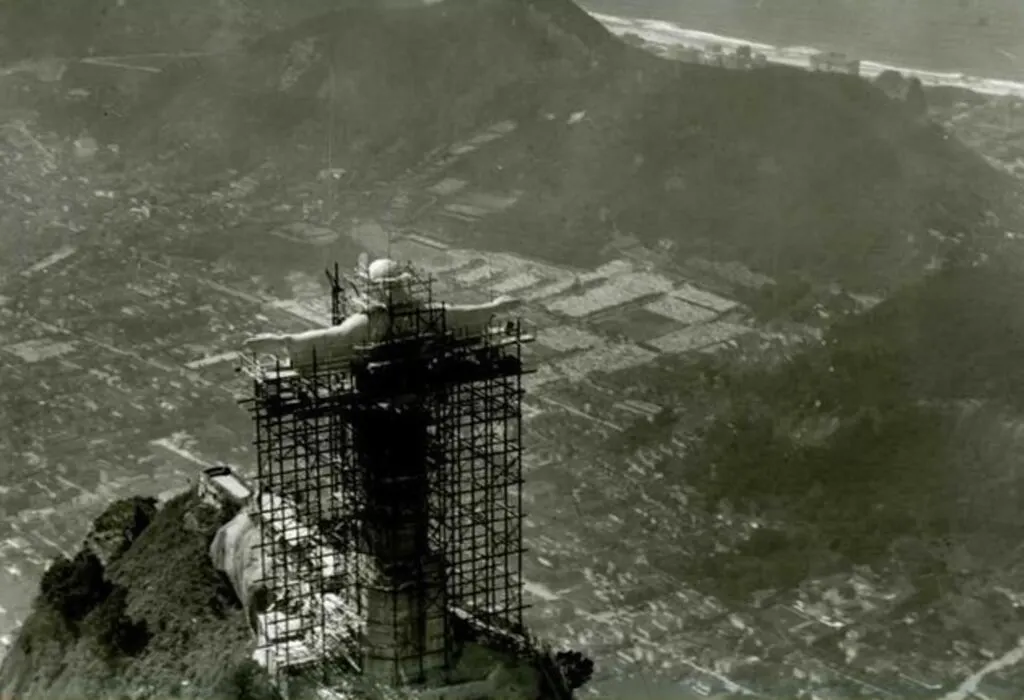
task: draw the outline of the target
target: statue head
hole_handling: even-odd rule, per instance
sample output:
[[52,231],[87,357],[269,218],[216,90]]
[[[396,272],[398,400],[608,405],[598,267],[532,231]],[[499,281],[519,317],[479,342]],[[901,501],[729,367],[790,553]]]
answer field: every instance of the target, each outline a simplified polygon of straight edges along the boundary
[[368,301],[372,306],[373,302],[386,304],[406,301],[409,297],[409,283],[411,274],[404,266],[392,259],[381,258],[368,263],[365,258],[361,258],[358,270],[358,275],[368,282],[367,288]]
[[368,280],[376,284],[384,284],[397,279],[402,275],[403,271],[400,265],[396,261],[386,258],[383,258],[372,261],[368,266],[366,272]]

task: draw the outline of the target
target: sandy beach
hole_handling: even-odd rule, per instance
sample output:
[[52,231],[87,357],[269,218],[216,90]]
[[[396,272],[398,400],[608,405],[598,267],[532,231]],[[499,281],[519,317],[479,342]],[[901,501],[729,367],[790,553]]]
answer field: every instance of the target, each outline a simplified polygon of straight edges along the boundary
[[[804,68],[808,67],[809,58],[821,50],[811,46],[778,46],[755,41],[743,37],[727,36],[687,28],[675,23],[662,20],[635,18],[592,12],[590,13],[616,35],[634,34],[653,44],[664,47],[683,46],[702,48],[712,44],[718,44],[730,51],[741,45],[750,45],[754,50],[765,54],[770,62]],[[894,65],[861,56],[850,56],[861,59],[861,74],[867,77],[873,77],[886,70],[896,70],[906,75],[918,76],[925,85],[959,87],[990,95],[1024,97],[1024,82],[931,71],[905,66]]]

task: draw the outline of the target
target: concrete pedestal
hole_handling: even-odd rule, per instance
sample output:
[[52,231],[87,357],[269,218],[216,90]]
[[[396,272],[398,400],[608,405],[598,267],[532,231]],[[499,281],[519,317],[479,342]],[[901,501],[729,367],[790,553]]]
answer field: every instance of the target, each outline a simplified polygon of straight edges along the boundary
[[443,566],[439,558],[433,557],[415,569],[394,566],[372,572],[366,591],[366,620],[363,665],[364,674],[380,682],[391,685],[417,684],[434,682],[442,675],[445,662],[445,613],[442,606]]

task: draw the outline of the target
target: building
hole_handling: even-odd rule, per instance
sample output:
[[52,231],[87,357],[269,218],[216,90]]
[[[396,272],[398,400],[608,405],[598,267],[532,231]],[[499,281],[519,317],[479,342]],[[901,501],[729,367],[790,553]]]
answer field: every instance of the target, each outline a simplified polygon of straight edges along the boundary
[[842,53],[836,52],[822,52],[817,54],[812,55],[809,60],[811,71],[828,72],[847,73],[851,75],[860,75],[860,61],[857,59],[852,59]]
[[205,469],[200,472],[197,488],[198,495],[205,501],[213,505],[227,509],[236,510],[241,508],[247,504],[252,494],[250,489],[230,465],[219,464]]

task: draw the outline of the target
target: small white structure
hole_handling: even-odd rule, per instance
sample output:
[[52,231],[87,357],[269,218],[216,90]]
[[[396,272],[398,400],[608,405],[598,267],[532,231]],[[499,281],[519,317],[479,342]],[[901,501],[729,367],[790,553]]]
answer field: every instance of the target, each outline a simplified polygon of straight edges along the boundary
[[811,70],[816,71],[847,73],[853,75],[860,75],[860,60],[856,59],[852,59],[842,53],[836,52],[821,52],[810,57],[809,62]]
[[241,508],[246,505],[251,497],[252,493],[248,486],[244,483],[231,466],[223,463],[201,470],[197,489],[199,496],[206,502],[219,507]]

